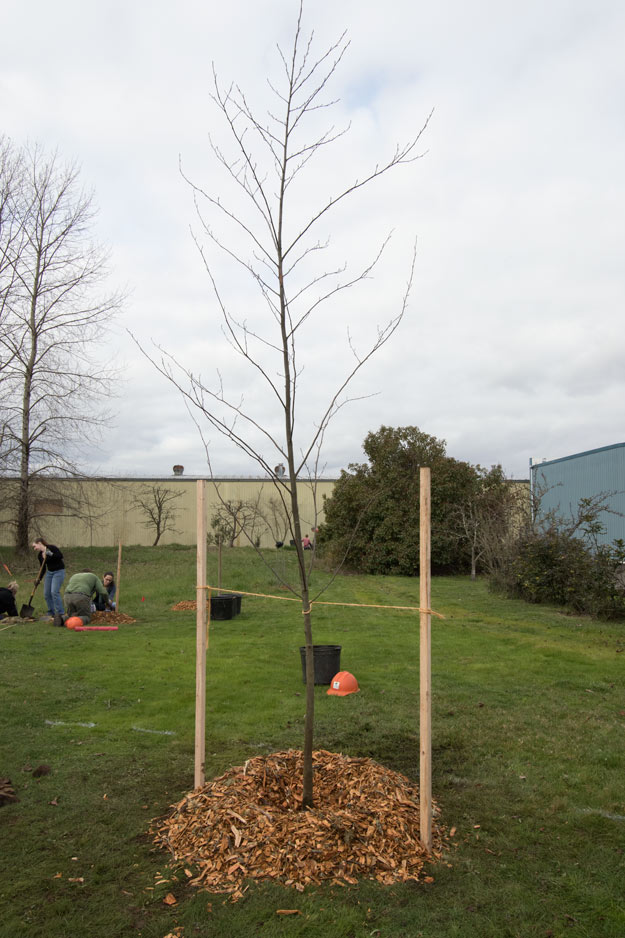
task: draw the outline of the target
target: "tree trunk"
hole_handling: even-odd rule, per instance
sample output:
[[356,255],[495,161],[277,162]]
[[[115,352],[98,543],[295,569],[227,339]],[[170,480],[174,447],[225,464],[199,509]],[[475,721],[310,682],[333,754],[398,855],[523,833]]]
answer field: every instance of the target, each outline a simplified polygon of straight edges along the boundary
[[[314,660],[311,611],[309,595],[308,574],[302,542],[301,526],[297,488],[297,479],[294,460],[293,435],[293,427],[290,418],[290,407],[285,408],[287,416],[287,450],[291,495],[291,507],[293,519],[293,530],[297,555],[302,602],[302,612],[304,619],[305,645],[306,698],[303,756],[303,777],[302,808],[312,807],[314,802],[312,755],[314,734]],[[287,401],[290,394],[287,390]],[[287,377],[289,372],[287,363]]]
[[23,470],[20,475],[20,481],[18,498],[17,519],[15,542],[16,549],[19,553],[26,554],[29,548],[29,535],[30,519],[29,500],[30,496],[28,475],[24,476]]
[[28,363],[25,370],[22,401],[20,453],[20,480],[18,502],[16,536],[15,545],[18,552],[26,554],[29,548],[29,541],[31,513],[30,486],[30,458],[31,454],[30,427],[30,416],[33,376],[37,350],[37,339],[36,318],[39,272],[39,261],[40,255],[38,253],[30,309],[30,351]]
[[[314,659],[311,610],[309,596],[308,575],[301,537],[301,526],[296,486],[298,481],[294,480],[292,484],[291,501],[293,516],[293,527],[298,563],[302,601],[302,612],[304,619],[306,691],[306,701],[303,754],[303,780],[302,807],[312,807],[314,803],[313,772],[312,759],[314,735],[314,709],[315,705],[314,688]],[[292,465],[292,454],[289,450],[290,469]]]
[[288,148],[292,114],[291,109],[295,83],[294,69],[295,55],[291,64],[290,81],[285,123],[280,176],[279,206],[275,245],[279,294],[280,327],[284,373],[284,402],[285,434],[293,527],[298,564],[304,622],[306,654],[306,704],[303,755],[303,777],[302,808],[313,807],[313,772],[312,759],[314,732],[314,661],[311,614],[306,564],[302,544],[294,450],[294,401],[295,387],[290,354],[289,309],[284,280],[284,266],[285,256],[282,242],[288,157]]
[[305,602],[303,610],[306,652],[306,705],[303,758],[303,783],[302,808],[313,807],[314,797],[312,758],[314,738],[314,658],[311,616],[308,604],[308,591],[305,590]]

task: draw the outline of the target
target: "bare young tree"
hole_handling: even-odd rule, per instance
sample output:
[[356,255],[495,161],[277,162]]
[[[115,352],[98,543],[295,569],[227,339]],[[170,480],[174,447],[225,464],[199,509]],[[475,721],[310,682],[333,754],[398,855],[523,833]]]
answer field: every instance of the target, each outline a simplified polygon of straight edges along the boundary
[[155,539],[152,546],[157,546],[163,534],[167,532],[178,533],[174,525],[179,508],[175,503],[183,494],[158,484],[144,486],[133,498],[132,505],[140,510],[146,519],[141,523],[147,528],[152,528],[155,534]]
[[213,515],[211,521],[211,525],[217,537],[226,542],[230,548],[234,547],[237,540],[243,535],[250,544],[254,544],[258,535],[259,522],[263,522],[259,506],[260,494],[256,500],[223,500]]
[[103,420],[94,403],[109,389],[110,374],[102,350],[98,353],[98,339],[121,303],[120,294],[100,295],[101,284],[106,274],[106,254],[90,240],[95,213],[91,195],[80,188],[77,167],[61,163],[56,154],[46,155],[38,146],[18,150],[5,142],[1,161],[2,223],[0,253],[0,309],[2,316],[0,347],[3,364],[1,390],[4,415],[3,441],[5,469],[19,475],[14,541],[18,550],[28,549],[33,507],[33,482],[51,474],[75,474],[81,452],[92,445]]
[[465,499],[458,505],[453,518],[457,537],[466,543],[470,551],[471,569],[471,579],[476,580],[479,563],[488,575],[494,574],[507,559],[517,540],[520,532],[527,527],[529,519],[529,494],[524,484],[508,480],[500,465],[494,465],[489,471],[477,466],[475,483]]
[[[191,182],[202,234],[195,237],[208,274],[226,338],[250,370],[250,379],[267,390],[265,398],[252,392],[249,402],[227,388],[220,374],[211,384],[162,348],[153,360],[161,372],[180,389],[200,426],[216,429],[252,458],[271,479],[290,526],[297,553],[298,582],[289,586],[301,601],[306,651],[306,710],[303,753],[303,806],[313,805],[314,658],[311,608],[315,599],[309,587],[310,564],[302,548],[302,525],[298,495],[298,480],[318,478],[321,448],[330,420],[347,401],[346,390],[354,377],[395,332],[405,311],[413,275],[414,251],[406,284],[394,301],[395,313],[382,312],[385,320],[368,338],[361,332],[361,349],[345,322],[348,362],[316,385],[301,379],[311,317],[324,309],[335,326],[344,310],[338,299],[368,278],[388,246],[390,236],[382,236],[370,259],[352,274],[343,260],[336,264],[323,261],[330,239],[325,226],[347,200],[392,170],[419,159],[418,143],[425,126],[410,141],[396,146],[390,156],[334,194],[315,195],[321,183],[311,167],[346,131],[319,127],[326,109],[337,102],[326,99],[328,86],[349,45],[345,34],[319,55],[315,51],[312,34],[304,35],[301,2],[291,49],[286,55],[278,46],[281,79],[267,82],[273,99],[265,115],[258,112],[238,84],[223,88],[215,72],[213,98],[228,142],[222,143],[211,137],[212,153],[223,174],[223,184],[210,191]],[[257,290],[258,303],[254,309],[246,296],[243,313],[228,302],[218,280],[216,255],[248,275]],[[300,400],[308,388],[326,393],[315,419],[307,420],[303,432]],[[275,461],[287,465],[284,476],[273,468]]]
[[293,539],[293,527],[288,505],[273,495],[261,509],[263,520],[276,545],[282,546],[288,540]]

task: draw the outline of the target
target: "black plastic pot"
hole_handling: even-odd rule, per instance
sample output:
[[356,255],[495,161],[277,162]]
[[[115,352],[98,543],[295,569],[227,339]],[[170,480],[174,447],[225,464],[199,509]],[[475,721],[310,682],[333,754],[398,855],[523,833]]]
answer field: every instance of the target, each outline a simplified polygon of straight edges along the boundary
[[236,598],[230,594],[211,595],[211,618],[215,620],[228,620],[233,618],[236,614]]
[[242,594],[238,594],[234,593],[235,594],[230,594],[235,601],[235,616],[241,613]]
[[[314,672],[314,685],[330,685],[333,677],[341,670],[340,665],[340,657],[342,645],[314,645],[313,650]],[[303,645],[300,649],[302,668],[303,683],[306,683],[306,649]]]

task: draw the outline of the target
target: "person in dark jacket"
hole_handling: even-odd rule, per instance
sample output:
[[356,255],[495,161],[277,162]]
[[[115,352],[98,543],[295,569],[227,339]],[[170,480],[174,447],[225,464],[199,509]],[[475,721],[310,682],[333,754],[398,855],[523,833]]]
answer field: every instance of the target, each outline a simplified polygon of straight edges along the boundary
[[93,603],[97,611],[115,610],[116,606],[115,600],[116,590],[116,585],[114,581],[114,577],[112,572],[107,572],[103,574],[102,583],[108,594],[108,598],[106,601],[95,592],[93,598]]
[[12,616],[17,617],[18,613],[15,601],[15,596],[17,592],[18,588],[17,582],[13,581],[6,587],[0,587],[0,619],[6,616]]
[[[31,546],[38,552],[40,566],[44,564],[41,576],[44,576],[44,596],[47,606],[48,614],[52,619],[56,615],[60,616],[64,615],[64,607],[60,592],[61,586],[65,578],[65,567],[62,553],[58,547],[49,543],[40,536]],[[39,577],[35,583],[41,582]]]

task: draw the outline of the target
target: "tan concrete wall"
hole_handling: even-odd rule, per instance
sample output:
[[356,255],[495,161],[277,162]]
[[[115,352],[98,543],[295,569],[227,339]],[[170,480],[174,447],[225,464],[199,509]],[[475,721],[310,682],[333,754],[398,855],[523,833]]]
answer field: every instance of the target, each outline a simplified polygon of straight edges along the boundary
[[[196,544],[196,479],[173,477],[159,480],[98,479],[90,480],[51,480],[47,488],[38,493],[37,506],[40,515],[34,525],[33,536],[38,533],[51,542],[64,546],[112,546],[120,541],[124,544],[151,545],[155,538],[155,528],[145,524],[146,516],[135,503],[136,497],[150,497],[150,490],[157,486],[180,495],[171,503],[175,509],[174,531],[166,531],[159,543]],[[223,500],[258,505],[258,516],[253,535],[260,537],[261,546],[274,546],[275,536],[259,515],[271,516],[270,501],[278,495],[271,480],[253,479],[226,479],[206,482],[207,530],[211,532],[211,520]],[[334,480],[321,480],[314,485],[300,481],[298,488],[303,533],[309,533],[323,521],[323,495],[330,496],[334,486]],[[7,510],[0,512],[0,544],[11,545],[14,539],[13,528],[6,522]],[[3,480],[0,484],[4,490],[4,502],[11,499],[12,480]],[[250,542],[242,535],[235,546],[245,546]]]

